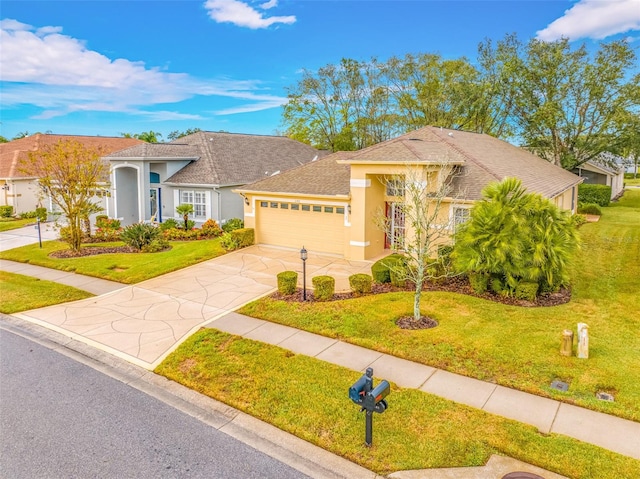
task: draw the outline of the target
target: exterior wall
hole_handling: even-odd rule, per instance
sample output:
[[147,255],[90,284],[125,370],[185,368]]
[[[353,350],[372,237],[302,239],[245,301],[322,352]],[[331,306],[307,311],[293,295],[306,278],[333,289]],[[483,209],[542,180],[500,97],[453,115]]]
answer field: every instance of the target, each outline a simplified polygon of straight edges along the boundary
[[611,197],[612,199],[619,195],[624,189],[624,171],[621,167],[618,172],[614,173],[601,169],[596,166],[586,163],[573,170],[574,173],[584,178],[584,184],[600,184],[612,187],[611,188]]
[[23,179],[11,179],[9,180],[0,180],[0,205],[5,206],[13,206],[13,213],[18,214],[33,211],[41,204],[46,207],[46,201],[42,200],[38,188],[37,180]]
[[232,191],[233,187],[223,187],[219,188],[221,204],[219,218],[220,216],[220,223],[222,224],[227,221],[234,218],[243,218],[244,208],[244,199],[238,194]]
[[142,165],[130,163],[126,165],[121,165],[113,169],[112,193],[110,203],[114,207],[109,209],[109,215],[114,217],[120,219],[122,225],[127,226],[138,222],[143,221],[144,207],[140,193],[144,184],[141,178]]
[[551,199],[558,208],[569,211],[573,214],[575,214],[577,210],[577,186],[574,186],[553,198]]

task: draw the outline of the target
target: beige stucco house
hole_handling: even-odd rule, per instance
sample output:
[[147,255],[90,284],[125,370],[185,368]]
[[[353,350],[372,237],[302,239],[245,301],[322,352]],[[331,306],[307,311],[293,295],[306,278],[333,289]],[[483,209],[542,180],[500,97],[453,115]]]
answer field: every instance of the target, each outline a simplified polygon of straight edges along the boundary
[[[621,195],[624,189],[624,177],[625,167],[611,162],[595,160],[590,160],[571,171],[583,178],[585,184],[597,184],[611,186],[611,200]],[[608,156],[614,159],[620,158],[609,154]]]
[[[403,230],[400,237],[410,234],[396,205],[404,199],[395,179],[408,175],[431,184],[435,190],[444,181],[450,181],[451,191],[442,204],[440,221],[453,232],[455,224],[465,221],[474,202],[481,199],[481,191],[488,183],[517,176],[528,191],[538,193],[550,199],[560,208],[574,212],[577,205],[577,187],[583,179],[511,144],[487,135],[430,127],[426,127],[356,152],[338,152],[307,164],[234,190],[245,198],[244,214],[245,226],[255,228],[256,243],[301,249],[302,245],[310,251],[332,253],[351,260],[365,260],[381,256],[394,243],[395,230]],[[387,235],[378,225],[380,215],[386,215],[391,231]]]

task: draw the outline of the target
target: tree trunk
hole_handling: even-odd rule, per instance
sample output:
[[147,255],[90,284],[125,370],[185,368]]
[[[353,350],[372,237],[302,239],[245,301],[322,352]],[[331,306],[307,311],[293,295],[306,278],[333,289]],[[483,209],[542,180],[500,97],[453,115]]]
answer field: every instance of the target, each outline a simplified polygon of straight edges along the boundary
[[415,286],[414,301],[414,320],[419,321],[421,317],[420,305],[423,282],[424,281],[420,280],[416,282]]

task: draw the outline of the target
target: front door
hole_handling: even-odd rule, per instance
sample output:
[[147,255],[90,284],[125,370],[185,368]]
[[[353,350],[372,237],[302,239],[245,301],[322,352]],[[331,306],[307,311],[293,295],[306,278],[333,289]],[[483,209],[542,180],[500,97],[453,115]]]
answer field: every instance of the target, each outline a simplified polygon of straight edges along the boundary
[[403,249],[404,245],[405,229],[405,217],[402,203],[394,202],[386,203],[387,229],[385,239],[385,248],[395,250]]
[[152,221],[160,222],[162,221],[161,214],[159,207],[160,201],[160,188],[150,188],[150,212]]

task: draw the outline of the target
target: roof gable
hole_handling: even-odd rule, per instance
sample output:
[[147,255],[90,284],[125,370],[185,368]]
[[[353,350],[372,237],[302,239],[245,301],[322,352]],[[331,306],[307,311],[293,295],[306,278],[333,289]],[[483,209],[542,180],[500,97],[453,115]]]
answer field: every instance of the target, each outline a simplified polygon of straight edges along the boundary
[[99,148],[108,154],[124,149],[143,142],[140,139],[119,137],[83,136],[74,135],[35,134],[27,137],[0,144],[0,178],[25,178],[24,174],[20,172],[20,163],[28,158],[29,153],[57,143],[60,141],[74,141],[80,143],[86,148]]

